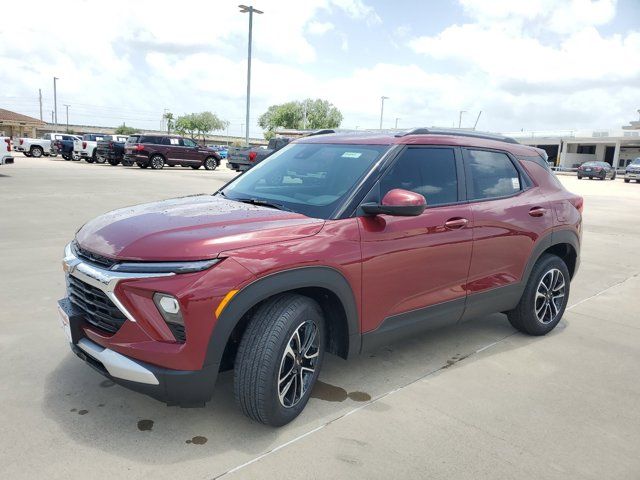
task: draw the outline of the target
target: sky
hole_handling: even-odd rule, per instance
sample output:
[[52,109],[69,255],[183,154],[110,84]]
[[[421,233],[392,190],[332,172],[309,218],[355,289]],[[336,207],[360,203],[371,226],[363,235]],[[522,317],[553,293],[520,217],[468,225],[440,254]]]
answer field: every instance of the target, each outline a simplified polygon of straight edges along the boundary
[[[250,136],[263,136],[256,119],[272,104],[307,98],[326,98],[344,114],[342,128],[379,128],[381,96],[385,96],[383,128],[428,126],[469,127],[498,132],[617,128],[637,118],[640,105],[640,0],[395,0],[255,0],[253,6],[265,12],[254,16]],[[44,120],[50,120],[53,107],[53,77],[57,76],[58,123],[65,123],[65,104],[69,105],[69,123],[111,126],[125,124],[144,129],[158,129],[165,109],[176,115],[208,110],[229,121],[231,135],[244,135],[246,88],[248,14],[239,13],[238,1],[217,0],[172,2],[112,0],[108,2],[57,0],[53,9],[47,0],[30,0],[28,9],[14,10],[9,21],[0,22],[0,107],[39,117],[38,89],[42,89]]]

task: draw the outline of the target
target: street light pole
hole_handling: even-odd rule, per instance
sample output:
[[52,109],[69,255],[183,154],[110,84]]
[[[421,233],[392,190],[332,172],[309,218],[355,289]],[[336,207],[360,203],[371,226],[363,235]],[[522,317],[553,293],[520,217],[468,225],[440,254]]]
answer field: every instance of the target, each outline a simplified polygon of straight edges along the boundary
[[401,119],[397,117],[395,119],[395,129],[398,129],[398,121]]
[[461,121],[463,113],[466,113],[466,111],[460,111],[459,114],[459,121],[458,128],[461,128]]
[[388,99],[389,99],[389,97],[383,96],[381,96],[381,104],[380,123],[380,130],[382,130],[383,122],[384,104],[385,100]]
[[66,133],[70,132],[69,131],[69,109],[70,105],[68,104],[63,105],[66,107]]
[[58,127],[57,110],[57,81],[59,78],[54,76],[53,78],[54,94],[54,120],[55,130],[53,131],[57,131]]
[[252,42],[252,36],[253,14],[262,14],[265,12],[255,9],[253,6],[239,5],[240,11],[242,13],[249,13],[249,22],[248,45],[247,79],[246,111],[246,133],[245,137],[246,145],[249,145],[250,103],[250,94],[251,72]]

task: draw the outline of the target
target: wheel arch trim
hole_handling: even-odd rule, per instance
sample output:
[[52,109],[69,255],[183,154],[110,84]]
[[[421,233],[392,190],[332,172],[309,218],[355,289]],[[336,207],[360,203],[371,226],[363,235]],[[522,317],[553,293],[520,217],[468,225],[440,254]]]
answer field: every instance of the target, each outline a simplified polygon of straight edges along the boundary
[[578,268],[580,255],[580,240],[578,234],[574,231],[570,229],[559,229],[551,232],[540,238],[535,245],[525,268],[522,279],[522,286],[526,285],[535,264],[545,251],[556,245],[567,244],[571,246],[576,251],[576,263],[574,271],[574,275]]
[[276,272],[259,278],[242,288],[226,305],[218,318],[210,337],[203,366],[219,365],[228,341],[232,333],[245,314],[254,306],[265,299],[284,292],[306,288],[324,288],[335,294],[342,304],[345,311],[348,331],[348,356],[350,357],[360,352],[361,340],[358,309],[354,294],[350,284],[341,272],[331,267],[319,266],[309,266]]

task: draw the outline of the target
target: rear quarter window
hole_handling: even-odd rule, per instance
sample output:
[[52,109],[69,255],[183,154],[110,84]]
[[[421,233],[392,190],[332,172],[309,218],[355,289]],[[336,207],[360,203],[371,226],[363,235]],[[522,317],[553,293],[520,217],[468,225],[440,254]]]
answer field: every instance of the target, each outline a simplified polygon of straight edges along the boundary
[[466,149],[465,160],[468,172],[468,193],[470,198],[476,200],[504,197],[516,194],[522,190],[522,182],[520,174],[518,170],[507,155],[503,153],[490,151]]

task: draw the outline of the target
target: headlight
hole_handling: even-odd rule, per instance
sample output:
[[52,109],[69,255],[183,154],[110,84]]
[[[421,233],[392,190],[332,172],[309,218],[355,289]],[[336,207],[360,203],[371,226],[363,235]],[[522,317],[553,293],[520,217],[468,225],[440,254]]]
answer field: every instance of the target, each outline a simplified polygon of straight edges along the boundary
[[176,273],[176,274],[197,272],[205,270],[220,262],[221,259],[208,260],[188,262],[131,262],[119,263],[110,268],[113,271],[131,273]]

